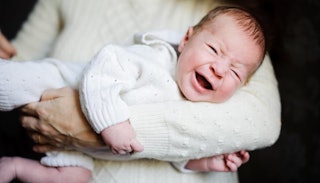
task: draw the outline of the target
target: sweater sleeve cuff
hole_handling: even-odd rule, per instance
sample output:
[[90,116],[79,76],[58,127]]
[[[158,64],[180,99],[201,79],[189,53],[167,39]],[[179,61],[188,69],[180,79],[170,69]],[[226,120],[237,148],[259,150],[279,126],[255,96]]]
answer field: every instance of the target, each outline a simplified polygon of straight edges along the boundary
[[62,151],[64,152],[53,151],[55,152],[51,152],[47,153],[45,157],[41,158],[41,164],[48,166],[57,167],[75,166],[79,166],[91,170],[89,171],[93,171],[94,167],[93,161],[92,158],[79,152],[73,151]]
[[179,171],[183,173],[196,173],[199,171],[195,171],[187,169],[185,168],[186,164],[187,166],[188,160],[184,160],[186,161],[172,162],[171,161],[171,165]]
[[133,154],[137,158],[150,158],[159,159],[163,160],[167,154],[169,150],[169,132],[166,120],[163,119],[164,115],[158,111],[163,111],[164,105],[157,105],[157,107],[151,108],[142,107],[145,105],[139,105],[135,106],[131,106],[130,109],[131,116],[130,121],[137,135],[137,137],[140,142],[144,147],[144,152]]
[[[107,106],[102,104],[103,105],[94,105],[87,103],[82,95],[80,95],[80,101],[82,110],[87,119],[92,127],[95,131],[95,132],[99,134],[104,129],[116,124],[116,123],[124,121],[128,119],[129,113],[128,109],[124,107],[121,108],[119,104],[118,110],[111,110],[115,108],[112,108]],[[102,101],[99,102],[103,103]]]

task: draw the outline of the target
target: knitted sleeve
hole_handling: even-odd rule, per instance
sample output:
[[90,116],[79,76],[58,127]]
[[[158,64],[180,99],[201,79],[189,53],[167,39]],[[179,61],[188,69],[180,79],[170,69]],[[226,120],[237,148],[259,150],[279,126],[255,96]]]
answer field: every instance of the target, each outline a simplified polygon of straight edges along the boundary
[[79,91],[82,109],[86,117],[95,131],[99,133],[104,129],[119,122],[126,121],[129,117],[129,111],[128,106],[121,96],[122,93],[125,93],[133,87],[136,83],[139,71],[137,71],[138,68],[130,60],[126,55],[129,54],[120,47],[113,45],[108,45],[103,48],[92,60],[85,69],[84,72],[83,78],[80,85]]
[[22,106],[31,102],[35,102],[40,100],[42,93],[47,89],[54,88],[58,88],[66,86],[69,86],[73,88],[77,88],[78,79],[86,63],[69,63],[55,59],[48,58],[42,60],[21,62],[9,61],[0,59],[0,111],[9,111]]
[[22,28],[18,33],[16,37],[12,42],[13,46],[17,49],[17,55],[12,59],[17,60],[32,60],[41,58],[45,56],[49,50],[53,43],[56,37],[61,29],[62,24],[58,6],[61,0],[38,0],[32,12],[29,16],[27,21],[23,24]]
[[196,103],[185,101],[174,101],[156,104],[150,104],[131,106],[130,108],[131,116],[130,121],[136,131],[139,140],[144,146],[144,152],[132,155],[136,158],[142,157],[173,161],[197,158],[242,150],[252,150],[269,146],[273,144],[278,138],[280,131],[280,101],[277,84],[271,63],[267,55],[263,64],[251,79],[251,81],[231,98],[227,102],[219,104],[205,103]]

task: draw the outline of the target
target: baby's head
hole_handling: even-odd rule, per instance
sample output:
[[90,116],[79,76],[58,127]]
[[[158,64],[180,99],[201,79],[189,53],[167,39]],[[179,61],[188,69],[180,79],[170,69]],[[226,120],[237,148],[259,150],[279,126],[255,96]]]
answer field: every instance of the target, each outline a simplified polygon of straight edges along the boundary
[[237,89],[246,83],[248,79],[257,69],[261,64],[266,52],[265,37],[262,28],[256,19],[248,12],[239,8],[233,7],[219,7],[210,11],[198,24],[193,27],[189,28],[183,39],[180,43],[178,49],[180,53],[177,65],[177,82],[182,92],[186,98],[192,101],[221,102],[225,101],[231,97]]

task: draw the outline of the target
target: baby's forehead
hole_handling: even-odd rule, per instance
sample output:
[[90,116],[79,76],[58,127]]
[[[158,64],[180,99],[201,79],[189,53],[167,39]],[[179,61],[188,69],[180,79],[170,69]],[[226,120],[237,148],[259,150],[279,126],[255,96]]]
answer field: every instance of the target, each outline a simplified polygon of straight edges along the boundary
[[235,12],[237,13],[229,12],[222,12],[214,17],[212,20],[212,23],[222,18],[228,18],[229,21],[224,22],[225,24],[230,23],[234,23],[234,25],[249,35],[258,45],[262,47],[264,53],[266,49],[266,43],[265,34],[262,26],[260,22],[252,15],[246,12]]
[[[239,22],[234,16],[226,14],[221,14],[219,15],[218,15],[214,18],[210,20],[203,24],[203,28],[205,29],[214,30],[228,29],[229,30],[234,29],[239,30],[249,36],[251,36],[246,27],[240,23]],[[230,26],[225,26],[228,25]]]

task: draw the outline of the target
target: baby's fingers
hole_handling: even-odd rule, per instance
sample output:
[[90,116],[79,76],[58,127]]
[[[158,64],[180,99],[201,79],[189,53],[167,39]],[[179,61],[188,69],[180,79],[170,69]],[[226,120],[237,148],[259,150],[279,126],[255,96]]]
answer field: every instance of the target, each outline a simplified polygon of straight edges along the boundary
[[233,172],[237,171],[237,170],[239,166],[236,166],[238,165],[233,162],[228,160],[226,162],[227,167],[229,170],[229,171]]
[[240,157],[236,154],[229,154],[228,156],[227,154],[226,161],[228,163],[226,163],[230,169],[232,171],[236,171],[238,168],[239,167],[243,164],[243,161],[241,157]]
[[126,154],[126,151],[119,149],[121,150],[119,150],[115,148],[111,148],[112,153],[115,155],[122,155]]
[[241,157],[241,158],[243,162],[241,163],[245,163],[248,162],[250,158],[250,154],[246,151],[241,151],[239,152]]
[[144,149],[143,145],[136,139],[133,139],[131,143],[131,147],[134,152],[142,152]]

